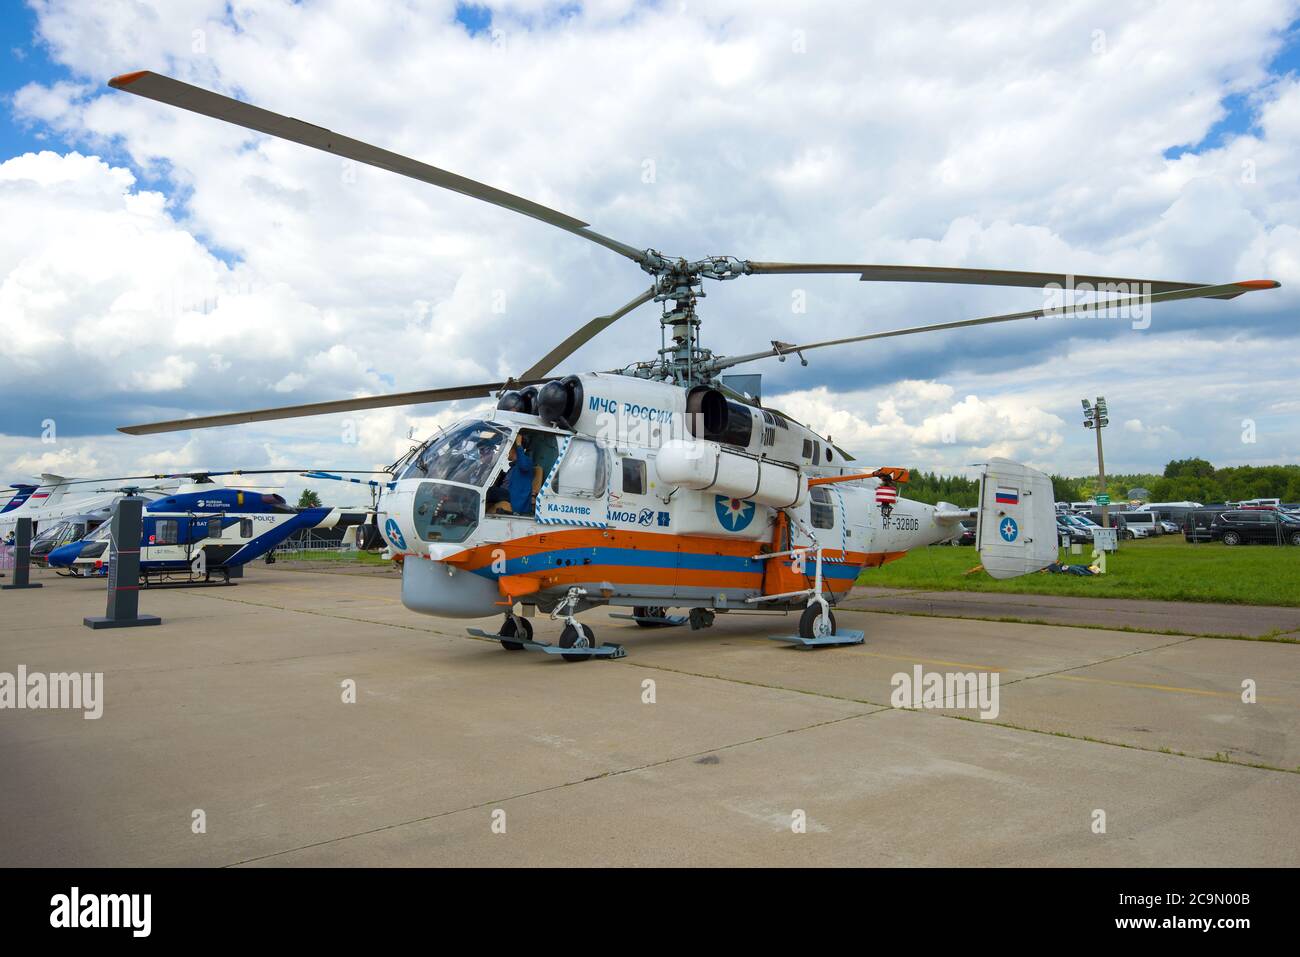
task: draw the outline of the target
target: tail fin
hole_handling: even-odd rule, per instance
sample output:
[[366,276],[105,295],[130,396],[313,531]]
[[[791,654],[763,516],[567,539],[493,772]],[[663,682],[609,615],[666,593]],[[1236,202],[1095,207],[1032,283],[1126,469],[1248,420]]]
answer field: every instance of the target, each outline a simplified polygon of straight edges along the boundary
[[59,501],[68,490],[68,478],[51,473],[41,473],[41,492],[37,493],[37,497],[43,499],[42,505],[52,505]]
[[37,485],[16,484],[9,486],[15,490],[12,496],[0,509],[0,514],[8,513],[18,508],[26,502],[38,487]]
[[1043,569],[1059,558],[1052,484],[1047,474],[1006,459],[994,458],[987,463],[981,480],[977,546],[986,572],[995,579],[1013,578]]

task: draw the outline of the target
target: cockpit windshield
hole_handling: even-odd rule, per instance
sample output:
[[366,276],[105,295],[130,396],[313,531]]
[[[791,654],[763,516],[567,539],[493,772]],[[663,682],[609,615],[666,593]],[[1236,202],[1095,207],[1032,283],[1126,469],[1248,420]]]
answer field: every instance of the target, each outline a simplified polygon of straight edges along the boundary
[[105,541],[109,539],[111,532],[111,521],[104,521],[96,530],[86,537],[85,541]]
[[42,530],[32,539],[31,545],[34,547],[37,545],[49,542],[58,541],[62,542],[62,536],[71,530],[70,523],[65,521]]
[[486,421],[471,421],[455,428],[440,437],[414,458],[401,477],[405,479],[429,479],[453,482],[480,487],[485,485],[502,450],[507,446],[507,431]]

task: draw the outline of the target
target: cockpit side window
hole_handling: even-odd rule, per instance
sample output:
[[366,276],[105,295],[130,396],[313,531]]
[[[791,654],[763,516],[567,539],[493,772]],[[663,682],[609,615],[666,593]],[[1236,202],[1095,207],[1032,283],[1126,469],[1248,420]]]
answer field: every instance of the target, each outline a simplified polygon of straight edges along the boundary
[[508,432],[485,421],[474,421],[454,429],[438,439],[413,460],[401,478],[423,478],[453,482],[480,487],[484,486],[492,475],[494,466],[506,444]]

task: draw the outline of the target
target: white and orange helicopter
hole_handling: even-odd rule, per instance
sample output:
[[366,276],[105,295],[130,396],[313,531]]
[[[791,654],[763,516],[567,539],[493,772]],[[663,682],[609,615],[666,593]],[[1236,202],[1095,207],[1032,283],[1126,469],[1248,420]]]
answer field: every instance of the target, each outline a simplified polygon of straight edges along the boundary
[[[1051,482],[1041,471],[997,458],[983,465],[979,505],[972,509],[912,502],[897,494],[908,475],[900,468],[861,469],[829,440],[729,383],[723,371],[766,358],[800,357],[815,349],[966,326],[1143,308],[1159,302],[1201,298],[1225,299],[1279,285],[1270,279],[1217,284],[1000,270],[891,265],[760,262],[719,255],[692,261],[633,246],[594,231],[581,220],[465,177],[153,72],[141,71],[113,78],[114,88],[416,179],[531,217],[606,248],[647,272],[653,284],[615,311],[589,321],[515,379],[128,426],[121,432],[147,434],[424,403],[497,397],[496,410],[454,425],[413,449],[390,468],[392,480],[379,484],[376,526],[392,555],[402,559],[402,602],[416,612],[462,619],[504,615],[495,637],[507,650],[536,649],[573,661],[624,655],[621,645],[601,644],[576,615],[598,604],[626,607],[640,626],[709,625],[715,614],[774,609],[801,614],[797,635],[780,637],[802,645],[860,643],[862,631],[840,631],[833,612],[863,571],[958,534],[961,519],[978,517],[978,548],[986,572],[1000,579],[1042,570],[1058,556]],[[700,344],[698,303],[705,282],[775,274],[846,274],[873,281],[990,285],[1100,293],[1102,299],[800,344],[773,341],[768,349],[737,356],[719,356]],[[656,357],[618,370],[553,377],[551,370],[616,320],[651,301],[661,304],[661,346]],[[539,611],[563,622],[557,644],[534,640],[531,620]]]

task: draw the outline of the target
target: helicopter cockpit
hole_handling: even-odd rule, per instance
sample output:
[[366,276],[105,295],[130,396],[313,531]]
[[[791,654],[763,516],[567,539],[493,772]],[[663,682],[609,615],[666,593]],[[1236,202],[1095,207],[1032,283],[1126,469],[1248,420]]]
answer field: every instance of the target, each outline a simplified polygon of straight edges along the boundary
[[424,541],[456,543],[464,541],[478,524],[483,491],[493,475],[497,462],[508,445],[509,431],[484,420],[471,420],[450,429],[414,456],[399,479],[406,480],[422,480],[413,502],[416,532]]
[[30,558],[39,563],[55,548],[81,539],[86,533],[91,521],[90,516],[79,516],[74,519],[64,520],[40,531],[31,542]]
[[[493,517],[532,518],[532,504],[543,478],[550,470],[559,452],[555,434],[535,428],[520,428],[521,439],[510,427],[483,420],[471,420],[455,425],[413,453],[398,479],[421,481],[412,502],[416,532],[423,541],[457,543],[466,540],[485,513]],[[526,456],[519,463],[528,467],[523,478],[514,476],[515,488],[508,494],[517,459],[508,451],[518,443]],[[511,498],[516,499],[516,508],[509,508]]]

